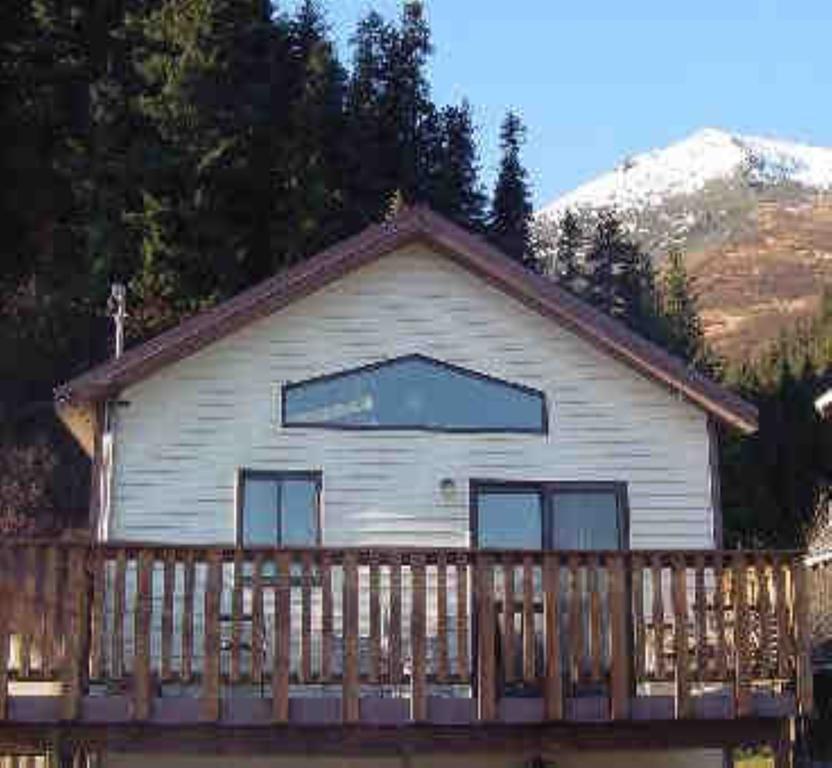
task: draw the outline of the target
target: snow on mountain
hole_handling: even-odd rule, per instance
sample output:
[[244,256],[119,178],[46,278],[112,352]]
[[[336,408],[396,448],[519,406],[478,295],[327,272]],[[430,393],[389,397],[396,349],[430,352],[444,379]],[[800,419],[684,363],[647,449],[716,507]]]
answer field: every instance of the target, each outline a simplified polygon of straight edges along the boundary
[[661,206],[669,199],[695,194],[712,181],[742,177],[750,184],[774,185],[788,183],[809,188],[832,189],[832,149],[778,140],[735,134],[708,127],[666,148],[654,150],[628,158],[612,171],[594,179],[552,202],[538,212],[538,216],[557,218],[567,209],[591,209],[614,208],[620,211],[639,210]]

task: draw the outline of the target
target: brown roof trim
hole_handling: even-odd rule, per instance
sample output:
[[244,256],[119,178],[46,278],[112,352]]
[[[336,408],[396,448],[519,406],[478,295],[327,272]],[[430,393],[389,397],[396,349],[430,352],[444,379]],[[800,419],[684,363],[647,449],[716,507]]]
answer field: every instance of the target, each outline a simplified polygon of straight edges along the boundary
[[425,207],[409,207],[390,221],[373,226],[289,269],[127,351],[123,356],[94,368],[55,390],[58,401],[94,401],[113,396],[125,387],[235,331],[335,281],[352,270],[369,263],[406,244],[418,240],[427,242],[457,263],[539,313],[558,322],[601,349],[695,403],[720,420],[749,433],[757,428],[757,408],[722,386],[691,369],[681,361],[545,278],[530,272],[485,241]]

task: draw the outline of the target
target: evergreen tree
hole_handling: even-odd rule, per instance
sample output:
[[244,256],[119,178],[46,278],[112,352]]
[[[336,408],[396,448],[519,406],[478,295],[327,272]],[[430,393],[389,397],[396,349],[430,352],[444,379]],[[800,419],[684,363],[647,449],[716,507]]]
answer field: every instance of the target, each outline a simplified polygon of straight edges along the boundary
[[581,281],[580,255],[583,239],[583,234],[577,218],[571,211],[566,211],[559,225],[555,254],[555,278],[560,285],[576,295],[580,295],[583,288]]
[[504,119],[500,133],[501,157],[499,172],[493,195],[488,228],[491,239],[509,256],[530,268],[537,268],[537,262],[531,253],[530,232],[532,208],[526,170],[522,165],[520,155],[525,133],[524,125],[516,114],[509,112]]
[[464,101],[461,106],[451,106],[443,109],[437,122],[438,136],[428,138],[424,145],[424,152],[432,161],[425,172],[428,182],[427,201],[438,211],[472,229],[479,229],[483,227],[485,199],[479,184],[476,146],[470,105]]
[[661,298],[662,310],[667,337],[666,344],[670,351],[689,362],[701,364],[706,362],[707,354],[705,347],[704,333],[699,315],[692,283],[686,270],[682,253],[673,250],[669,255],[662,275]]
[[586,283],[585,299],[608,315],[619,315],[617,298],[616,271],[619,253],[626,245],[619,221],[610,211],[603,211],[595,226],[590,244],[584,260],[584,279]]

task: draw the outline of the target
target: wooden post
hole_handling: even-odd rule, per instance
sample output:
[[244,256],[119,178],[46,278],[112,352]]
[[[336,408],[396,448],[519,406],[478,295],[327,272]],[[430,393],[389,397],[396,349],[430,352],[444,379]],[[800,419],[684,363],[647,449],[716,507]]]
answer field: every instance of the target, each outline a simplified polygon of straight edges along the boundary
[[126,568],[126,553],[123,549],[119,549],[116,556],[115,574],[113,588],[113,618],[111,654],[111,675],[116,679],[122,678],[124,674],[124,643],[123,639],[124,623]]
[[478,714],[480,721],[487,722],[497,720],[496,686],[495,673],[496,667],[495,618],[493,588],[493,565],[491,557],[486,554],[480,554],[477,560],[477,576],[478,634],[479,638],[478,649]]
[[794,559],[792,565],[794,577],[796,654],[797,694],[798,712],[803,716],[810,716],[814,710],[813,699],[813,683],[811,659],[811,637],[809,623],[809,597],[806,585],[807,575],[807,567],[802,560]]
[[137,592],[135,600],[134,623],[134,650],[133,673],[134,683],[132,716],[134,720],[141,721],[147,720],[150,714],[150,694],[151,690],[150,671],[150,634],[152,602],[152,579],[153,557],[151,551],[142,549],[139,553],[137,563]]
[[525,683],[532,684],[536,681],[535,658],[534,594],[533,563],[531,556],[526,555],[523,560],[523,678]]
[[175,585],[176,553],[171,550],[164,553],[163,592],[161,630],[161,663],[160,674],[162,680],[168,680],[171,676],[171,662],[173,638],[173,620]]
[[735,554],[732,560],[732,576],[734,611],[735,678],[734,685],[735,714],[739,717],[746,716],[750,709],[750,697],[746,677],[748,670],[748,649],[749,645],[748,630],[748,611],[747,568],[746,559],[743,554]]
[[688,625],[686,563],[683,556],[679,556],[673,561],[672,582],[674,613],[675,676],[676,704],[676,718],[688,718],[691,714],[688,645]]
[[[8,714],[9,652],[11,609],[9,596],[5,595],[0,602],[0,721],[6,720]],[[0,543],[0,574],[4,578],[11,579],[12,573],[9,561],[9,550],[7,545]]]
[[380,601],[380,571],[379,558],[377,554],[371,552],[370,559],[370,586],[369,618],[370,640],[370,682],[374,684],[379,683],[381,668],[381,624]]
[[611,644],[610,694],[611,702],[611,717],[616,720],[629,718],[630,710],[631,680],[630,676],[631,664],[628,639],[628,611],[629,605],[626,582],[624,555],[616,554],[607,558],[607,571],[609,576],[610,622]]
[[447,616],[448,612],[447,593],[447,564],[445,552],[439,554],[437,561],[437,661],[436,680],[440,683],[446,682],[448,674],[448,625]]
[[602,654],[602,629],[600,581],[600,559],[598,555],[592,555],[589,559],[587,569],[587,587],[589,591],[589,643],[591,648],[590,663],[590,671],[592,682],[598,684],[601,680]]
[[457,561],[456,637],[457,641],[457,661],[458,673],[461,680],[466,681],[471,679],[471,673],[469,659],[468,613],[469,609],[468,578],[468,560],[467,555],[459,555]]
[[87,606],[86,549],[74,545],[70,551],[69,560],[69,587],[67,591],[67,599],[69,606],[69,651],[65,667],[64,692],[61,710],[61,719],[69,721],[79,718],[83,689],[87,647],[86,640],[88,623]]
[[411,627],[412,670],[412,719],[417,722],[427,720],[426,675],[426,583],[424,556],[414,555],[411,560],[412,578],[412,604]]
[[633,613],[634,635],[634,674],[636,683],[644,678],[646,671],[646,635],[644,613],[644,561],[642,556],[635,554],[631,560],[632,565]]
[[722,555],[717,553],[714,557],[714,578],[715,588],[713,602],[713,607],[716,633],[715,644],[715,663],[717,680],[726,681],[728,668],[727,657],[725,623],[725,578]]
[[664,678],[665,672],[665,641],[663,579],[662,575],[663,569],[661,558],[654,554],[651,560],[652,614],[653,633],[654,643],[655,674],[658,679]]
[[262,584],[263,562],[263,552],[257,552],[254,559],[252,581],[252,621],[251,630],[252,634],[251,653],[251,675],[253,684],[261,684],[263,677],[264,655],[264,646],[265,634],[263,612],[263,589]]
[[545,637],[545,714],[547,720],[560,720],[563,716],[563,696],[560,639],[559,600],[560,562],[558,555],[548,553],[544,556],[543,573]]
[[207,722],[217,722],[220,717],[220,603],[222,587],[222,554],[217,550],[211,550],[208,554],[204,606],[204,648],[202,694],[202,719]]
[[785,571],[784,564],[779,558],[775,558],[773,572],[776,604],[775,608],[777,627],[777,676],[782,679],[786,678],[788,674],[791,651],[789,619]]
[[277,583],[275,599],[273,673],[272,677],[273,721],[277,723],[287,723],[289,718],[289,688],[291,641],[291,604],[290,555],[285,552],[281,552],[276,556],[277,568]]
[[695,644],[696,678],[701,681],[706,679],[707,665],[708,636],[707,631],[707,601],[705,583],[705,553],[700,553],[695,556],[694,563],[695,572],[694,577],[694,587],[695,591],[694,604],[695,625],[694,630]]
[[390,569],[390,581],[391,587],[390,606],[389,671],[391,684],[397,684],[401,682],[401,609],[401,557],[400,553],[394,553]]
[[502,556],[503,588],[503,604],[502,608],[503,620],[502,655],[502,682],[509,684],[513,683],[515,679],[515,608],[516,603],[514,586],[515,578],[515,566],[513,554],[507,553]]
[[[46,552],[44,591],[44,640],[42,649],[44,674],[50,678],[55,672],[56,658],[63,633],[59,627],[60,615],[59,595],[60,591],[59,578],[60,550],[55,546],[50,546]],[[103,638],[103,594],[105,586],[103,580],[103,559],[99,553],[96,569],[95,601],[99,610],[93,610],[93,642],[91,648],[91,674],[95,677],[100,676]]]
[[569,637],[568,645],[570,662],[569,669],[569,678],[572,685],[578,685],[581,680],[583,668],[584,641],[583,624],[583,598],[580,581],[579,559],[577,555],[573,553],[568,556],[569,586],[569,625],[568,629]]
[[359,663],[359,646],[358,577],[356,553],[350,551],[345,554],[344,564],[343,611],[344,641],[343,688],[342,701],[342,717],[345,723],[357,723],[360,718]]
[[194,629],[194,615],[195,567],[195,554],[193,550],[188,550],[183,566],[184,572],[184,585],[182,623],[182,650],[181,675],[183,682],[190,682],[192,675],[193,641]]
[[321,676],[324,681],[328,681],[331,676],[331,669],[333,649],[333,599],[331,569],[331,561],[329,553],[325,551],[322,555],[321,566],[322,612],[322,643]]
[[309,682],[312,678],[312,654],[311,650],[312,620],[312,588],[313,584],[312,573],[312,551],[304,551],[302,558],[301,599],[301,660],[299,678],[301,682]]
[[243,573],[244,563],[242,550],[237,548],[234,555],[233,570],[233,580],[231,614],[231,648],[230,671],[230,681],[232,685],[239,683],[241,676],[241,660],[243,597]]

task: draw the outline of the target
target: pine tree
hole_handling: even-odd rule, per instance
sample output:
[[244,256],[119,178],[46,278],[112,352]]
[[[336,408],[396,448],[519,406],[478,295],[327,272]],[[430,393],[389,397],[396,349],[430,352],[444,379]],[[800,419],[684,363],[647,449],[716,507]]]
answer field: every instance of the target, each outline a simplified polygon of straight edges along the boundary
[[619,220],[610,212],[604,210],[599,217],[594,229],[591,241],[584,260],[584,279],[586,283],[585,299],[610,316],[617,312],[615,271],[619,251],[623,246],[623,236]]
[[476,146],[470,105],[464,101],[459,107],[451,106],[443,109],[437,122],[438,136],[426,136],[422,151],[433,161],[424,173],[428,180],[427,201],[438,211],[472,229],[479,229],[483,226],[485,198],[479,185]]
[[555,253],[555,278],[560,285],[576,295],[580,295],[583,288],[581,281],[580,256],[583,240],[583,233],[577,218],[571,211],[566,211],[560,222]]
[[532,208],[526,170],[521,163],[520,152],[524,141],[525,129],[518,115],[509,111],[504,120],[500,131],[501,158],[499,172],[492,199],[488,230],[491,238],[507,255],[530,268],[537,268],[537,263],[531,253],[530,232]]
[[686,270],[682,253],[673,250],[668,256],[662,275],[661,300],[662,310],[667,332],[667,345],[670,350],[685,360],[693,363],[701,361],[705,352],[704,347],[704,335],[692,283]]

